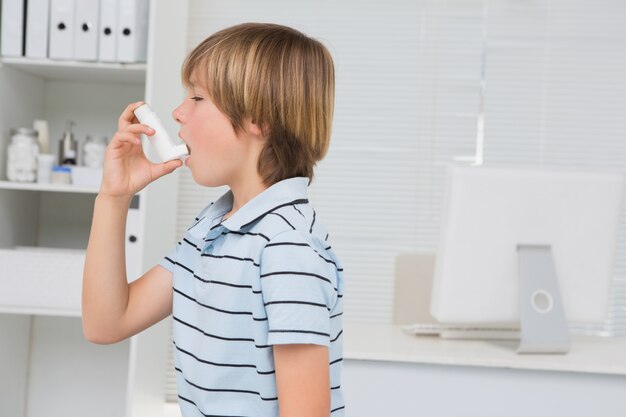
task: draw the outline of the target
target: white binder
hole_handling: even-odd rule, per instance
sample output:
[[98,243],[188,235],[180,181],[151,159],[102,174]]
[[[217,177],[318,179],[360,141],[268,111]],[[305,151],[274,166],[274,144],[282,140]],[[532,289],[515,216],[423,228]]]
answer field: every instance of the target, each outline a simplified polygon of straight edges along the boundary
[[118,0],[100,0],[100,19],[98,40],[99,46],[99,50],[98,57],[99,61],[108,62],[115,62],[117,58],[117,54],[116,50],[117,44],[117,30]]
[[126,225],[126,240],[125,244],[126,254],[126,264],[127,278],[129,282],[138,278],[142,272],[141,269],[141,257],[142,253],[141,248],[141,218],[139,208],[129,208]]
[[28,0],[27,4],[26,41],[25,55],[30,58],[47,58],[48,54],[48,39],[49,17],[49,0]]
[[76,6],[74,48],[74,59],[85,61],[96,61],[98,57],[98,42],[99,26],[100,0],[78,0]]
[[75,27],[75,0],[51,0],[50,7],[50,34],[49,57],[52,59],[62,59],[69,60],[73,59],[73,51]]
[[126,63],[145,62],[147,54],[148,17],[149,9],[149,0],[119,0],[119,21],[117,44],[117,61]]
[[2,5],[0,28],[0,52],[2,56],[13,57],[18,57],[23,56],[24,50],[24,2],[21,0],[3,0]]

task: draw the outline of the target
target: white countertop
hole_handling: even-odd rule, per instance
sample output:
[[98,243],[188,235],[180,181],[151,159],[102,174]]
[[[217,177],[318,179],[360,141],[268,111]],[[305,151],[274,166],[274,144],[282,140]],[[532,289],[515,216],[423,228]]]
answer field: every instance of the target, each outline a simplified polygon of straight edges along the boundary
[[[626,338],[607,338],[572,335],[572,344],[570,352],[564,355],[529,354],[519,355],[515,353],[518,342],[514,341],[460,340],[441,339],[437,337],[416,336],[405,333],[400,325],[375,324],[344,321],[344,359],[404,363],[505,368],[528,370],[580,372],[626,376]],[[166,403],[165,408],[165,417],[180,417],[180,409],[176,403]]]
[[460,340],[441,339],[433,336],[418,336],[405,333],[400,325],[375,324],[351,322],[344,322],[344,359],[353,360],[364,360],[445,365],[477,366],[534,370],[579,372],[622,375],[626,375],[626,338],[609,338],[578,335],[572,335],[572,344],[570,352],[566,354],[515,354],[518,342],[514,341]]

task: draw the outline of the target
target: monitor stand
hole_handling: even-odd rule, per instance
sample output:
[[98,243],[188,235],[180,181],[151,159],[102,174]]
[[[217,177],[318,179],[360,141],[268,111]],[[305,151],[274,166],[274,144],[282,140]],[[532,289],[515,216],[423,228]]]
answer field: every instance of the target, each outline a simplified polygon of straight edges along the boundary
[[520,304],[520,343],[516,353],[567,353],[570,348],[570,338],[555,270],[550,246],[544,245],[531,245],[521,244],[517,247],[518,261]]

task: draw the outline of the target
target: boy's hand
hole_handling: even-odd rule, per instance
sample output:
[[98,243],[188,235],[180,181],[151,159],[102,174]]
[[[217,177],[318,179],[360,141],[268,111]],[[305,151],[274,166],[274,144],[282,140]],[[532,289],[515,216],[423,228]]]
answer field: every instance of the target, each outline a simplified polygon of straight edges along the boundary
[[122,196],[132,197],[150,183],[182,166],[182,161],[174,160],[159,164],[154,164],[148,160],[143,151],[140,134],[152,135],[156,132],[150,127],[139,123],[134,114],[134,110],[145,103],[141,101],[128,105],[121,115],[118,122],[118,130],[111,140],[106,150],[100,194],[104,194],[117,197]]

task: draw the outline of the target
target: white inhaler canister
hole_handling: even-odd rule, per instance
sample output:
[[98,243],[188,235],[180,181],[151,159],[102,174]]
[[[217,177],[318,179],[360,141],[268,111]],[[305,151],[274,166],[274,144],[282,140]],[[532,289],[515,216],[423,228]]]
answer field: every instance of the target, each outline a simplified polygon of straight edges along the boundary
[[159,119],[147,103],[134,110],[134,113],[140,123],[150,126],[151,128],[155,130],[155,134],[149,137],[149,141],[155,148],[163,163],[175,159],[182,159],[189,155],[187,147],[185,144],[175,144],[170,138]]

